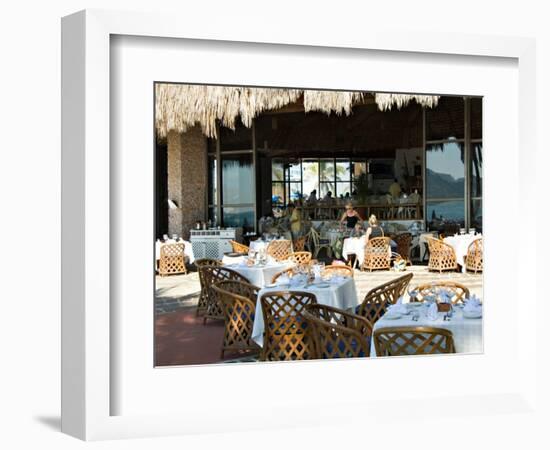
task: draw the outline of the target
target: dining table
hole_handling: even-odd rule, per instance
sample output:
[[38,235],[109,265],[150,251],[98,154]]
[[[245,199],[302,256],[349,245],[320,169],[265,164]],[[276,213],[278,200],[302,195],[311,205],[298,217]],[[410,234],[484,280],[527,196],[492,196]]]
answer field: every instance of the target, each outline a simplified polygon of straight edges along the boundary
[[256,312],[253,325],[252,338],[259,346],[263,346],[264,323],[261,302],[261,298],[263,294],[275,291],[286,291],[290,292],[294,291],[307,292],[314,294],[318,303],[349,311],[353,311],[359,305],[356,287],[353,277],[334,277],[327,282],[320,279],[312,283],[305,282],[301,284],[291,285],[284,282],[274,285],[266,286],[261,289],[258,294],[256,304]]
[[270,258],[265,264],[261,264],[247,265],[247,257],[241,257],[233,258],[224,256],[222,262],[223,266],[233,270],[237,272],[248,279],[250,283],[260,288],[271,283],[273,276],[282,271],[292,267],[295,265],[292,261],[276,261]]
[[[409,314],[399,314],[395,315],[387,312],[374,324],[373,332],[380,329],[398,327],[429,327],[442,328],[452,332],[456,353],[463,353],[478,354],[483,352],[483,318],[470,318],[464,317],[462,305],[454,305],[452,315],[449,320],[444,319],[447,313],[443,312],[438,312],[436,317],[431,319],[428,314],[429,302],[406,303]],[[377,357],[376,352],[374,338],[371,342],[371,357]],[[418,314],[418,319],[414,320],[415,314]]]
[[443,241],[454,249],[456,257],[457,263],[462,267],[462,272],[466,272],[465,261],[467,254],[469,245],[476,239],[480,239],[483,235],[476,233],[469,233],[465,234],[456,234],[452,236],[445,237]]

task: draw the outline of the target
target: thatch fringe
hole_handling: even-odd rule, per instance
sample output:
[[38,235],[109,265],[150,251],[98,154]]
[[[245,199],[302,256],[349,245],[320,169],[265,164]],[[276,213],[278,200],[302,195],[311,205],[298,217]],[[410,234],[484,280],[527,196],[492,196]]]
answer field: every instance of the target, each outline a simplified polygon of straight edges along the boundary
[[[303,95],[304,111],[319,111],[328,114],[351,114],[353,106],[363,101],[366,95],[374,95],[364,92],[326,91],[270,88],[231,87],[176,84],[160,84],[156,84],[156,126],[158,137],[164,138],[171,129],[182,132],[196,125],[200,125],[204,134],[209,137],[216,137],[216,120],[223,126],[234,130],[237,116],[245,126],[250,127],[254,118],[263,112],[278,109],[295,102]],[[380,110],[385,111],[394,107],[401,108],[413,100],[424,106],[432,107],[437,105],[439,97],[395,94],[376,94],[374,96]]]

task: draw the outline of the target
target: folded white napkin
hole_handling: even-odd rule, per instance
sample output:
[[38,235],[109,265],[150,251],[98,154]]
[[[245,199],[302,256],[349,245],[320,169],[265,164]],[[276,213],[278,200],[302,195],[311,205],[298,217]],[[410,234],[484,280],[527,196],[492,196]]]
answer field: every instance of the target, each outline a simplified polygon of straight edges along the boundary
[[286,274],[278,277],[276,281],[276,284],[279,285],[289,284],[290,280],[290,278]]
[[426,315],[429,320],[437,320],[438,318],[438,313],[437,304],[438,303],[434,302],[429,307]]
[[467,314],[471,314],[473,315],[482,313],[482,305],[480,300],[474,295],[467,299],[466,298],[465,305],[463,311]]
[[441,303],[451,303],[451,298],[452,298],[448,290],[446,289],[442,289],[439,294],[440,302]]
[[401,296],[397,301],[395,304],[391,305],[387,308],[391,315],[392,314],[408,314],[409,311],[407,307],[403,302],[403,297]]

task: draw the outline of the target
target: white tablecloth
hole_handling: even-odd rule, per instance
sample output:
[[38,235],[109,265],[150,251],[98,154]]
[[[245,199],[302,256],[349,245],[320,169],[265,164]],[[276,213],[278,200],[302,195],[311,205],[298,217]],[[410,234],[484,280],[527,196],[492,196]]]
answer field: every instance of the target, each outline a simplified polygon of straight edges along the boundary
[[473,235],[475,234],[466,234],[462,235],[458,235],[446,237],[443,241],[448,244],[452,246],[454,250],[456,255],[457,263],[462,266],[462,271],[465,272],[465,258],[467,254],[468,248],[473,241],[482,237],[481,234]]
[[355,254],[359,265],[363,265],[366,242],[366,236],[362,236],[357,238],[353,237],[344,239],[342,253],[343,258],[347,259],[349,254]]
[[355,283],[353,278],[349,277],[340,283],[336,284],[331,284],[330,287],[318,288],[313,285],[306,287],[295,286],[290,289],[287,287],[273,287],[261,289],[257,298],[255,319],[253,327],[252,338],[258,345],[263,346],[263,341],[264,325],[263,316],[260,299],[263,294],[270,291],[278,291],[285,290],[309,292],[315,294],[318,303],[346,310],[354,310],[359,303]]
[[176,241],[172,239],[170,239],[165,242],[156,241],[155,246],[155,256],[157,261],[160,260],[160,251],[161,247],[165,244],[183,243],[185,244],[184,249],[184,255],[188,257],[190,265],[195,261],[195,259],[191,243],[180,238]]
[[[462,314],[462,309],[458,307],[454,307],[454,312],[450,321],[443,320],[445,313],[439,312],[437,320],[431,320],[427,318],[426,313],[427,309],[427,305],[417,307],[420,313],[419,321],[413,321],[411,314],[403,316],[398,319],[385,319],[384,316],[377,321],[373,327],[373,331],[378,329],[391,327],[410,326],[419,327],[423,326],[430,327],[443,328],[449,330],[453,333],[453,338],[455,345],[455,351],[458,353],[483,353],[483,332],[482,327],[483,319],[465,319]],[[374,339],[371,343],[371,357],[376,357]]]
[[268,284],[270,284],[273,276],[278,273],[288,268],[292,267],[295,264],[291,262],[269,262],[264,266],[247,266],[243,258],[242,262],[225,265],[223,265],[237,272],[245,277],[254,285],[261,288]]

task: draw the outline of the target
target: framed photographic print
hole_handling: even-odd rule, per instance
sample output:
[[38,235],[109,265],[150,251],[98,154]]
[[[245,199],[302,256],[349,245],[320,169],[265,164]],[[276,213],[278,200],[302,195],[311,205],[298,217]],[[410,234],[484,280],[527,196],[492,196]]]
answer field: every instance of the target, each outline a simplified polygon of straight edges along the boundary
[[[190,20],[164,15],[87,11],[63,18],[63,431],[85,440],[231,430],[249,430],[328,423],[377,423],[400,402],[407,405],[422,403],[427,418],[436,406],[438,420],[476,410],[492,414],[503,406],[522,414],[534,399],[535,364],[529,315],[536,294],[524,261],[535,258],[535,247],[502,245],[512,216],[534,224],[535,210],[527,200],[529,169],[535,162],[533,139],[534,43],[527,39],[366,31],[343,38],[319,36],[254,37],[226,28],[207,34]],[[475,373],[475,383],[462,382]]]

